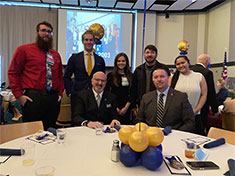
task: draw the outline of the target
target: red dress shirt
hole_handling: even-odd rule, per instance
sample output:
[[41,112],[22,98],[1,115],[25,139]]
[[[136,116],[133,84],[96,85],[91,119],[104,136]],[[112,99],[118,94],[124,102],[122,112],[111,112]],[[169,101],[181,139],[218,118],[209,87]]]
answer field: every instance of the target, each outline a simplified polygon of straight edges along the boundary
[[[28,44],[18,47],[14,55],[10,66],[8,72],[8,76],[10,84],[11,89],[16,98],[23,95],[23,90],[27,89],[46,90],[46,53],[38,47],[36,43],[31,43],[33,44]],[[60,56],[58,52],[52,49],[48,50],[52,56],[54,60],[54,64],[51,68],[52,72],[52,90],[58,90],[61,97],[64,89],[63,78],[62,65]]]

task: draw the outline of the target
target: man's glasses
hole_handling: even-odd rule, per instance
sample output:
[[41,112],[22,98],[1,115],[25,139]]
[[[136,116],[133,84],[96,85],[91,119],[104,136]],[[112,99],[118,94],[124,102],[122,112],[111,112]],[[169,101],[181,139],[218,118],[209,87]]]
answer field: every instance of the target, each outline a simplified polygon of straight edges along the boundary
[[98,82],[101,81],[102,83],[106,82],[106,80],[98,79],[99,78],[94,78],[94,80]]
[[42,29],[38,30],[43,33],[47,33],[51,35],[53,35],[53,32],[50,30]]

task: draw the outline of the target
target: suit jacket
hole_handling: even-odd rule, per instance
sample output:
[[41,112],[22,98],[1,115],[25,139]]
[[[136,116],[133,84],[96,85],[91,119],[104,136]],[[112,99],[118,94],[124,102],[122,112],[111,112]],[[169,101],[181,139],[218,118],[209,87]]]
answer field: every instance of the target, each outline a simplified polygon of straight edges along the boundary
[[[191,133],[194,129],[194,115],[193,110],[188,100],[187,95],[186,93],[183,93],[179,91],[169,88],[168,94],[167,97],[164,108],[163,123],[163,127],[170,126],[174,129],[185,131],[190,131]],[[151,92],[150,92],[143,95],[140,107],[138,112],[137,117],[138,122],[142,121],[147,123],[148,125],[152,126],[156,126],[156,122],[157,100],[157,95],[158,97],[156,90]]]
[[217,113],[218,111],[218,106],[216,98],[216,93],[215,89],[213,76],[213,72],[199,64],[197,64],[192,67],[192,70],[196,72],[200,72],[205,78],[207,85],[207,99],[204,105],[201,110],[201,114],[205,114],[203,115],[207,116],[209,112],[209,107],[210,105],[213,113]]
[[[72,54],[72,55],[69,59],[68,63],[65,70],[64,76],[64,80],[65,88],[67,95],[71,94],[73,89],[76,92],[90,88],[91,88],[91,78],[92,78],[94,73],[98,71],[106,72],[105,71],[105,63],[103,58],[99,56],[94,53],[94,57],[95,63],[90,76],[89,76],[85,67],[84,58],[84,52],[79,52],[81,53]],[[71,78],[73,73],[75,77],[75,79],[74,86]]]
[[81,125],[82,122],[86,120],[91,121],[97,121],[102,122],[105,124],[110,124],[113,119],[117,119],[117,113],[116,109],[115,96],[111,93],[107,91],[104,91],[100,104],[100,106],[98,107],[93,91],[90,89],[86,90],[84,90],[77,93],[76,94],[73,122],[74,125]]

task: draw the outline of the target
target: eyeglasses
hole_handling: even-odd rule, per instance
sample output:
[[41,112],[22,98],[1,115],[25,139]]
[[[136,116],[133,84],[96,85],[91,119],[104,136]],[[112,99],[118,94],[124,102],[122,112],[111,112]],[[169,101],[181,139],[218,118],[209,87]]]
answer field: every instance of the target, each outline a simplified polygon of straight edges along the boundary
[[43,33],[47,33],[51,35],[53,35],[53,32],[50,30],[42,29],[38,30]]
[[106,80],[98,79],[99,78],[94,78],[94,80],[98,82],[101,81],[102,83],[106,82]]

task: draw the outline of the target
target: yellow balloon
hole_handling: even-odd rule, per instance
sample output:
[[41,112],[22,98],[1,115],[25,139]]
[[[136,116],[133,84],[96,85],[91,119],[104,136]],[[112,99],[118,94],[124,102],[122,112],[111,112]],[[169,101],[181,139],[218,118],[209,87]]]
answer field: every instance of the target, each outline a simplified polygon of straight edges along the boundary
[[148,148],[149,142],[147,136],[143,133],[145,132],[138,131],[136,131],[132,133],[129,138],[129,144],[132,149],[137,152],[141,152],[145,150],[146,150],[147,146]]
[[141,123],[138,123],[134,126],[135,130],[138,131],[139,131],[139,124],[140,124],[141,128],[141,131],[143,131],[147,129],[148,127],[148,125],[142,122]]
[[149,128],[145,131],[144,132],[148,138],[149,142],[149,146],[157,146],[161,144],[164,138],[164,135],[161,129],[156,127],[151,127]]
[[182,51],[186,52],[189,48],[189,43],[185,40],[183,40],[179,42],[178,47],[179,50]]
[[129,126],[125,126],[121,128],[118,133],[119,137],[119,138],[121,141],[122,142],[125,144],[128,144],[129,137],[133,132],[134,131],[133,127]]
[[92,30],[95,36],[95,38],[99,40],[104,36],[105,32],[103,26],[97,23],[92,24],[89,28],[89,30]]

